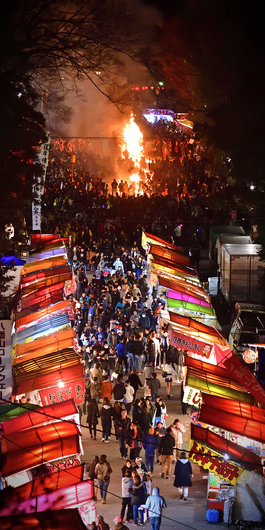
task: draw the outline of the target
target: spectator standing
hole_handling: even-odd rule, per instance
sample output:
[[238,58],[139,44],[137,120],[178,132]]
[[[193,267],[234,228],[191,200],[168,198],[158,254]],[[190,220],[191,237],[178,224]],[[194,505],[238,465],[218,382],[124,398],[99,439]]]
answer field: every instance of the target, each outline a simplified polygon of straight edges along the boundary
[[93,480],[94,492],[94,497],[96,501],[97,499],[98,486],[97,483],[97,476],[95,472],[95,468],[96,466],[99,462],[99,458],[98,456],[94,456],[93,460],[90,464],[86,465],[86,469],[87,477]]
[[116,382],[116,383],[113,388],[113,394],[114,400],[120,402],[118,403],[123,403],[124,401],[125,388],[123,383],[122,380],[122,376],[120,375],[118,375]]
[[110,380],[110,378],[107,374],[107,376],[105,376],[103,381],[102,382],[101,387],[100,398],[104,401],[105,397],[106,398],[110,401],[112,397],[113,387],[113,386]]
[[147,469],[148,472],[149,470],[152,474],[153,473],[154,467],[155,451],[157,446],[157,439],[155,435],[154,434],[154,428],[151,427],[147,436],[146,435],[143,442],[143,446],[145,450],[145,465]]
[[138,399],[136,399],[133,406],[132,413],[132,421],[133,421],[138,423],[139,421],[140,413],[141,415],[140,400]]
[[127,507],[127,511],[126,522],[129,522],[132,518],[132,510],[131,499],[132,495],[131,494],[134,484],[134,482],[132,478],[131,469],[127,468],[124,473],[124,477],[122,479],[122,505],[121,512],[120,516],[123,521],[125,515],[126,509]]
[[139,388],[139,387],[143,387],[143,386],[139,377],[136,370],[133,370],[130,374],[128,378],[128,380],[133,387],[134,389],[134,400],[136,399],[136,395]]
[[100,415],[102,426],[102,442],[108,443],[111,432],[111,426],[112,410],[108,398],[104,398],[103,403],[103,405],[100,411]]
[[95,468],[95,472],[97,476],[98,486],[99,488],[102,501],[102,505],[106,503],[106,499],[107,491],[109,485],[110,479],[110,474],[112,473],[112,469],[108,461],[107,460],[107,456],[103,454],[102,454],[99,459],[99,463],[97,464]]
[[130,436],[129,442],[130,448],[130,458],[131,460],[135,460],[140,454],[142,448],[143,434],[137,422],[133,422],[131,423]]
[[[92,439],[96,440],[96,428],[98,423],[99,413],[98,407],[97,403],[95,399],[88,398],[87,413],[87,421],[90,433]],[[92,431],[93,429],[93,433],[92,435]],[[94,433],[94,437],[93,439],[93,435]]]
[[126,381],[125,382],[125,393],[124,397],[125,401],[125,407],[127,411],[128,415],[130,413],[132,405],[134,398],[134,389],[133,387],[128,380]]
[[133,511],[133,517],[134,525],[138,526],[138,515],[140,515],[140,524],[143,524],[144,520],[144,513],[143,509],[140,509],[140,506],[145,503],[146,497],[146,495],[144,483],[142,483],[140,478],[137,474],[134,479],[134,484],[132,492],[132,499],[131,499]]
[[149,383],[149,386],[152,399],[155,404],[156,399],[158,395],[159,390],[161,387],[161,385],[156,373],[154,371],[151,375],[151,379]]
[[188,495],[188,488],[192,486],[192,482],[191,480],[193,476],[192,472],[192,468],[190,462],[186,456],[186,452],[181,452],[180,457],[176,464],[174,474],[175,479],[173,485],[179,489],[180,499],[187,501]]
[[131,460],[127,458],[124,465],[121,469],[122,477],[126,476],[125,475],[125,471],[128,469],[131,473],[133,469],[133,466]]
[[145,475],[147,471],[146,465],[143,462],[141,457],[139,456],[140,457],[136,457],[135,462],[135,466],[134,464],[133,470],[137,471],[137,472],[140,477],[142,482],[145,480]]
[[151,527],[151,530],[159,530],[161,525],[162,512],[163,508],[166,508],[167,506],[165,499],[161,496],[159,494],[159,488],[155,487],[153,490],[152,495],[149,495],[145,504],[141,506],[143,508],[149,511],[149,515]]
[[151,380],[151,377],[154,372],[153,373],[153,368],[152,363],[148,363],[144,368],[143,373],[145,379],[145,383],[150,389],[150,384],[149,384]]
[[186,430],[185,426],[181,423],[179,419],[175,419],[173,423],[170,427],[175,440],[174,459],[175,461],[179,456],[181,448],[182,450],[183,440],[183,435],[186,431]]
[[175,442],[175,440],[171,433],[171,429],[169,426],[166,431],[166,435],[162,438],[161,445],[161,456],[162,454],[161,461],[162,463],[161,478],[164,478],[165,474],[165,469],[166,463],[167,461],[167,467],[166,478],[170,477],[172,458],[173,460],[173,453]]
[[117,428],[118,439],[121,457],[122,458],[126,459],[127,455],[128,448],[130,436],[131,434],[130,429],[131,425],[131,421],[127,416],[127,412],[124,408],[121,411],[121,417],[114,423]]

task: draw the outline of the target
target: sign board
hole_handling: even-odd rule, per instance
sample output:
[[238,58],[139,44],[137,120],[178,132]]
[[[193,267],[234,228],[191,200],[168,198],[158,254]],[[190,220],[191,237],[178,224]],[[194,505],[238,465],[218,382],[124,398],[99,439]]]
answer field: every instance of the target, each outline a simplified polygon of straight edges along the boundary
[[43,184],[45,181],[48,162],[49,147],[50,143],[50,138],[48,134],[48,141],[44,144],[42,144],[40,149],[39,156],[39,162],[42,168],[42,176],[34,177],[32,189],[34,197],[32,204],[32,231],[41,231],[41,196],[44,192],[44,188]]
[[94,500],[90,500],[90,501],[85,504],[84,504],[78,508],[78,509],[80,516],[84,523],[87,527],[97,520],[97,514],[96,505]]
[[76,404],[84,402],[85,389],[85,385],[84,378],[77,380],[67,383],[65,383],[63,387],[56,386],[54,387],[39,391],[39,392],[43,406],[61,402],[69,399],[73,398]]
[[223,458],[214,451],[209,449],[203,445],[198,442],[192,440],[190,446],[189,453],[189,457],[193,462],[206,469],[218,476],[222,479],[235,485],[243,471],[243,468],[232,462]]
[[184,394],[183,398],[183,402],[187,403],[192,406],[199,408],[201,405],[203,401],[202,399],[201,392],[189,386],[185,386]]
[[171,344],[176,347],[180,347],[180,348],[201,356],[207,359],[209,359],[213,346],[212,344],[207,343],[200,341],[195,338],[188,336],[174,330],[169,325],[168,332],[168,337]]
[[2,399],[7,400],[7,401],[11,398],[12,392],[12,365],[11,342],[11,336],[12,322],[9,320],[0,320],[0,404]]

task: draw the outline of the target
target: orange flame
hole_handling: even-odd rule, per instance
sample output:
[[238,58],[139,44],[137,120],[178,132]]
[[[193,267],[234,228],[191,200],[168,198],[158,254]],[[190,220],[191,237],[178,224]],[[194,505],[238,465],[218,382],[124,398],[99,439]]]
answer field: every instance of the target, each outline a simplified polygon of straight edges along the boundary
[[121,153],[123,158],[125,158],[125,150],[128,154],[128,158],[134,162],[135,167],[140,168],[140,162],[143,155],[143,135],[138,126],[134,121],[133,115],[131,115],[129,123],[125,127],[123,133],[123,143],[121,147]]

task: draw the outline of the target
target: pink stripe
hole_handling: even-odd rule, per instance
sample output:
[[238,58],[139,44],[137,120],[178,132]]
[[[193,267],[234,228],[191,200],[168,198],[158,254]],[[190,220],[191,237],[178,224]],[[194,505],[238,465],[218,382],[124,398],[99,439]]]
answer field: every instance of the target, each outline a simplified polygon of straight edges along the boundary
[[172,299],[188,302],[200,305],[207,307],[212,307],[212,305],[203,300],[187,294],[177,292],[177,291],[172,290],[168,290],[168,294],[167,296]]

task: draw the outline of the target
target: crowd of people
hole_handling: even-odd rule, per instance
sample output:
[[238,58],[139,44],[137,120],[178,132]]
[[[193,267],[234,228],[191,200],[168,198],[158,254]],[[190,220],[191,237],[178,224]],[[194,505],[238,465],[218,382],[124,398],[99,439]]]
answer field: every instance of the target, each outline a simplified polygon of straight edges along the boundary
[[[45,184],[45,192],[42,198],[42,232],[58,233],[63,237],[70,237],[73,246],[82,247],[94,252],[95,242],[100,246],[110,247],[110,254],[119,246],[140,246],[142,229],[168,239],[176,244],[183,244],[188,249],[204,247],[207,241],[210,224],[226,224],[229,215],[220,208],[214,209],[212,199],[225,184],[214,171],[210,163],[209,153],[204,145],[196,141],[191,133],[176,130],[170,140],[163,136],[157,141],[162,142],[161,157],[154,152],[152,145],[158,142],[153,141],[147,150],[150,157],[149,169],[153,175],[151,192],[129,196],[128,189],[129,176],[119,175],[119,152],[110,157],[104,157],[99,148],[95,154],[91,142],[79,139],[72,140],[52,140]],[[75,163],[70,162],[75,152]]]
[[[75,271],[76,291],[71,297],[72,325],[76,330],[85,370],[85,403],[81,412],[85,417],[92,441],[100,439],[102,443],[117,442],[120,456],[123,460],[121,494],[122,502],[120,515],[115,528],[124,530],[124,520],[135,525],[142,524],[148,513],[153,530],[158,530],[161,522],[162,507],[166,505],[156,489],[151,496],[152,477],[155,465],[159,466],[161,478],[171,479],[172,473],[172,464],[179,461],[185,427],[178,418],[168,427],[166,421],[168,416],[166,402],[161,396],[160,373],[166,382],[167,401],[171,398],[172,382],[182,383],[185,352],[169,344],[167,330],[160,333],[157,321],[162,302],[150,288],[147,281],[145,256],[136,246],[126,249],[122,247],[114,253],[106,271],[100,264],[102,253],[105,260],[109,256],[104,253],[95,252],[96,260],[90,260],[94,273],[86,274],[90,267],[79,253],[74,254],[69,246],[69,262]],[[87,467],[87,476],[93,479],[96,499],[100,496],[102,504],[106,503],[108,489],[111,479],[112,468],[107,455],[96,456]],[[131,270],[128,264],[140,254],[144,268]],[[159,515],[151,515],[157,502],[161,508]],[[143,389],[143,397],[137,397],[139,388]],[[102,528],[105,521],[100,521],[97,528]],[[181,498],[187,499],[186,489]]]
[[[159,466],[160,476],[169,480],[172,476],[172,464],[175,463],[174,486],[179,488],[179,499],[187,500],[192,473],[190,463],[182,449],[185,427],[178,418],[168,427],[166,401],[171,399],[172,382],[182,383],[185,352],[170,345],[166,330],[160,333],[158,327],[158,314],[164,303],[150,287],[147,281],[147,264],[141,244],[142,230],[150,232],[184,248],[191,258],[192,264],[198,266],[200,258],[200,248],[206,244],[208,226],[213,219],[223,224],[225,213],[211,209],[211,198],[222,185],[221,179],[212,172],[206,148],[191,135],[177,129],[173,140],[161,137],[149,145],[149,167],[148,188],[142,187],[142,193],[137,195],[126,176],[126,162],[121,162],[117,148],[115,156],[116,166],[110,157],[104,157],[99,151],[95,154],[84,140],[52,142],[43,198],[42,230],[69,238],[68,259],[75,276],[76,289],[71,297],[72,325],[76,330],[85,370],[85,402],[81,413],[85,417],[92,442],[100,439],[105,444],[116,441],[120,456],[123,461],[121,491],[121,513],[115,520],[115,530],[127,530],[124,522],[133,521],[134,525],[143,524],[146,517],[150,518],[152,530],[160,529],[162,511],[166,504],[157,487],[152,488],[152,478],[155,465]],[[95,496],[105,503],[113,469],[105,453],[87,465],[87,476],[93,480]],[[108,530],[108,525],[100,515],[93,529]],[[161,374],[166,384],[166,400],[161,397]],[[182,403],[182,413],[187,414],[187,405]],[[143,397],[137,397],[139,388],[143,389]],[[161,156],[151,152],[155,146]],[[122,167],[121,177],[118,170]]]

